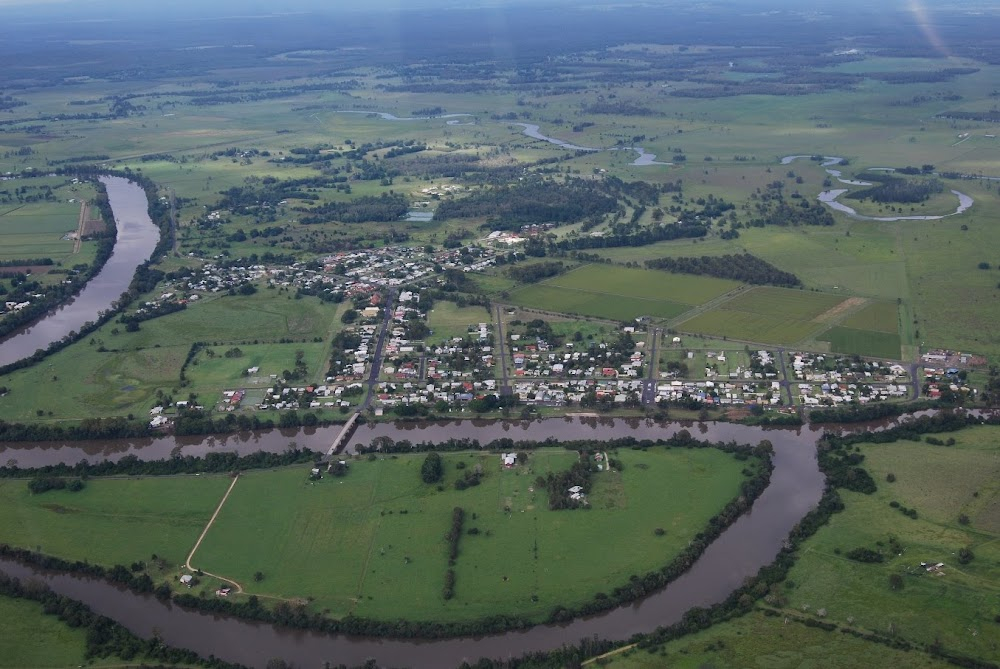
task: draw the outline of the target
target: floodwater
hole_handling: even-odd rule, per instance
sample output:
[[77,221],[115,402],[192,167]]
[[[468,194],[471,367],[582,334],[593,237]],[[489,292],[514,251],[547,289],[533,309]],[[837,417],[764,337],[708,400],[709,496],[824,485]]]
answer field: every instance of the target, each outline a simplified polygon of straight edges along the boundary
[[[639,438],[668,437],[681,429],[689,429],[697,438],[755,444],[766,438],[774,444],[774,468],[769,486],[750,510],[713,542],[692,569],[664,589],[635,604],[562,625],[540,625],[529,630],[489,636],[431,641],[362,638],[291,631],[185,610],[96,581],[68,575],[36,573],[21,564],[0,560],[0,570],[12,575],[41,577],[56,591],[87,603],[97,612],[117,620],[143,638],[158,632],[167,643],[260,668],[270,658],[279,657],[303,667],[322,666],[322,662],[359,664],[372,657],[384,665],[435,668],[453,666],[482,657],[509,657],[532,651],[550,649],[594,635],[610,639],[622,639],[679,621],[688,608],[716,604],[775,557],[792,527],[819,501],[824,481],[816,461],[815,442],[820,432],[807,429],[769,429],[724,423],[708,424],[657,423],[646,419],[625,420],[572,417],[521,422],[485,421],[453,421],[426,423],[362,425],[351,440],[350,450],[378,436],[421,442],[468,437],[484,443],[499,437],[533,440],[549,438],[606,440],[630,435]],[[26,463],[73,461],[85,454],[116,459],[129,451],[145,458],[163,457],[170,451],[195,454],[212,450],[281,450],[291,441],[318,449],[335,438],[337,427],[311,431],[272,431],[250,436],[189,440],[170,438],[107,444],[98,452],[93,444],[41,445],[37,452],[29,448],[6,449],[21,454]]]
[[148,202],[144,191],[138,185],[119,177],[102,177],[115,216],[117,235],[114,251],[100,272],[90,280],[79,294],[34,324],[0,343],[0,365],[10,364],[27,357],[61,339],[71,332],[79,330],[86,322],[96,320],[100,312],[107,310],[127,289],[138,266],[149,259],[159,240],[160,232],[148,215]]

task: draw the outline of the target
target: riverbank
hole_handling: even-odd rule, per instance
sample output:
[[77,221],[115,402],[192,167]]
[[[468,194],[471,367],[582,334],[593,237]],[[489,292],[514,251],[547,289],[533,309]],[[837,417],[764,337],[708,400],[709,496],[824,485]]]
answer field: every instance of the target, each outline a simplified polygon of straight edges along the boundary
[[160,228],[154,223],[150,213],[153,201],[146,191],[151,189],[155,195],[155,185],[145,181],[140,185],[122,176],[101,175],[100,180],[107,192],[109,208],[102,210],[116,230],[114,248],[100,270],[91,278],[77,295],[22,331],[0,342],[0,375],[35,363],[89,334],[128,305],[130,298],[122,299],[129,290],[138,268],[156,256],[159,248],[162,252]]

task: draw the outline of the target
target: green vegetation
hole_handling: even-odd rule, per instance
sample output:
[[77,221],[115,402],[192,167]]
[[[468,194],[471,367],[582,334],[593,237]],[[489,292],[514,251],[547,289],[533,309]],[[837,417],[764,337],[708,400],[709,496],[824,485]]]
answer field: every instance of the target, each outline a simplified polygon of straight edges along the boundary
[[[547,448],[520,455],[516,467],[504,470],[497,454],[443,453],[444,478],[439,487],[420,480],[425,455],[407,454],[371,461],[351,460],[348,474],[311,483],[301,468],[243,474],[193,561],[207,571],[236,579],[251,593],[312,598],[314,605],[339,617],[350,613],[369,618],[450,621],[474,619],[496,614],[519,614],[542,620],[556,604],[577,605],[627,582],[631,574],[640,574],[670,561],[738,489],[743,463],[712,449],[652,449],[645,451],[626,450],[608,455],[621,461],[621,471],[594,473],[589,510],[549,511],[546,493],[536,488],[536,477],[568,469],[578,456],[575,452]],[[454,569],[454,597],[446,602],[441,596],[447,564],[447,534],[455,506],[464,509],[464,531]],[[483,473],[480,484],[460,491],[453,483],[478,467]],[[310,576],[319,562],[331,566],[320,580]],[[257,570],[268,576],[258,584],[251,580]],[[631,551],[616,550],[627,543]]]
[[[972,427],[947,435],[958,443],[945,447],[945,440],[930,437],[943,445],[902,441],[885,444],[859,444],[865,467],[877,483],[877,491],[869,495],[844,490],[841,495],[846,508],[806,543],[786,585],[787,607],[810,617],[823,608],[826,621],[891,635],[927,646],[936,644],[948,652],[984,659],[993,658],[1000,635],[996,622],[999,587],[996,576],[1000,560],[997,539],[1000,535],[1000,487],[996,451],[997,427]],[[860,548],[879,554],[880,562],[870,564],[849,560],[846,554]],[[920,563],[945,566],[930,571]],[[960,555],[965,548],[972,557]]]
[[230,480],[223,476],[181,476],[138,479],[91,479],[81,491],[55,490],[38,495],[30,494],[25,481],[13,479],[0,480],[0,536],[5,543],[69,560],[84,560],[108,566],[149,560],[153,553],[174,566],[181,564],[217,505]]
[[900,338],[898,334],[894,333],[860,330],[852,328],[837,326],[818,336],[818,340],[830,342],[832,351],[836,353],[858,354],[865,356],[893,359],[900,359]]
[[492,314],[481,306],[458,307],[454,302],[442,300],[435,302],[428,316],[428,324],[433,334],[426,339],[435,342],[456,337],[463,337],[468,334],[470,326],[478,326],[478,322],[492,322]]
[[914,669],[944,669],[950,665],[944,661],[918,652],[893,649],[850,636],[804,625],[795,615],[786,623],[781,617],[768,616],[757,611],[739,618],[664,644],[655,650],[633,649],[615,653],[604,659],[584,665],[588,667],[604,666],[613,669],[702,669],[706,667],[828,667],[832,669],[866,669],[870,667],[903,666]]
[[791,344],[804,339],[821,327],[821,325],[844,300],[840,296],[778,288],[758,287],[742,293],[714,309],[695,316],[678,325],[679,330],[699,334],[773,344]]
[[86,631],[68,626],[54,617],[43,613],[43,605],[37,602],[0,596],[0,667],[7,669],[54,669],[85,665],[96,668],[124,666],[118,658],[104,658],[94,661],[86,655]]
[[737,287],[736,282],[706,277],[699,277],[648,270],[640,270],[594,264],[582,267],[539,284],[532,285],[511,292],[509,301],[520,306],[624,321],[643,316],[659,319],[671,319],[685,312],[692,306],[714,299]]

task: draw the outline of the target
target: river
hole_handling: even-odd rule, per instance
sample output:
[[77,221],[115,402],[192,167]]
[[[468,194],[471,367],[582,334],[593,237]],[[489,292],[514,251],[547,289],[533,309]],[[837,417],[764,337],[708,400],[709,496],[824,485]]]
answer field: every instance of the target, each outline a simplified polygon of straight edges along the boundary
[[[913,220],[921,221],[938,220],[963,213],[975,203],[973,198],[956,190],[949,191],[958,197],[959,203],[954,213],[939,215],[924,215],[877,217],[858,214],[854,208],[837,201],[838,197],[848,192],[848,189],[835,189],[821,192],[818,197],[819,201],[833,209],[859,220],[886,222],[891,222]],[[834,156],[822,156],[821,166],[825,168],[827,173],[837,179],[840,183],[857,186],[872,186],[872,182],[844,179],[840,170],[830,168],[830,166],[845,163],[845,158]],[[799,159],[813,158],[807,155],[784,156],[780,161],[782,165],[787,165]],[[893,172],[896,168],[876,167],[868,171],[886,171]]]
[[115,215],[117,234],[114,251],[102,269],[90,280],[79,294],[34,324],[0,343],[0,366],[9,364],[27,357],[61,339],[71,332],[78,330],[87,322],[96,320],[99,312],[107,310],[127,289],[138,266],[149,259],[159,239],[160,231],[149,217],[147,198],[142,188],[124,178],[116,177],[101,177]]
[[[453,666],[482,657],[510,657],[531,651],[551,649],[593,635],[619,640],[677,622],[688,608],[718,603],[747,578],[773,560],[792,527],[818,502],[824,480],[816,461],[815,441],[821,432],[808,429],[770,429],[723,423],[659,423],[644,419],[598,419],[573,417],[520,422],[478,421],[362,425],[351,440],[350,449],[379,435],[416,442],[472,437],[484,443],[498,437],[537,440],[553,437],[562,440],[586,438],[600,441],[627,435],[643,438],[668,437],[681,429],[689,429],[697,438],[755,444],[768,438],[774,446],[774,468],[769,485],[750,510],[713,542],[691,570],[668,586],[638,603],[563,625],[541,625],[525,631],[483,637],[428,641],[356,638],[276,629],[267,626],[189,611],[117,589],[103,582],[67,575],[37,574],[55,590],[89,604],[97,612],[115,619],[140,636],[148,637],[156,630],[168,644],[261,668],[269,658],[279,657],[303,667],[321,666],[322,662],[357,664],[373,657],[385,665],[435,668]],[[5,457],[15,453],[20,464],[120,457],[128,452],[144,458],[157,458],[173,452],[200,453],[218,449],[245,451],[285,449],[290,441],[317,448],[332,441],[336,427],[307,431],[270,431],[252,435],[188,440],[172,437],[107,444],[99,451],[91,444],[56,444],[12,445],[4,449]],[[32,569],[7,561],[0,561],[0,570],[19,576],[36,574]]]

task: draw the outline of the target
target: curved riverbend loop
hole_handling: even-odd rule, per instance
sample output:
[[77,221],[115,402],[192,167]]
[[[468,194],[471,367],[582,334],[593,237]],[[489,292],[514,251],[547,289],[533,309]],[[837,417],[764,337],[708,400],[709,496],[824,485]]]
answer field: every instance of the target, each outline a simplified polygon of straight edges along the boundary
[[[151,598],[123,592],[105,583],[67,575],[41,575],[56,591],[87,603],[97,612],[115,619],[140,636],[149,637],[155,628],[167,643],[253,666],[262,666],[262,658],[281,657],[299,666],[315,666],[325,661],[359,664],[372,657],[390,666],[446,667],[482,657],[509,657],[558,647],[591,636],[620,640],[678,621],[689,608],[720,603],[747,578],[774,559],[794,525],[819,502],[824,480],[816,462],[815,443],[819,433],[805,429],[769,429],[732,424],[660,424],[650,421],[550,419],[525,423],[482,422],[478,427],[459,422],[362,426],[353,442],[384,436],[417,442],[472,437],[484,442],[503,436],[519,439],[541,440],[546,438],[603,440],[629,435],[639,438],[666,438],[687,427],[699,439],[755,444],[766,438],[774,445],[773,470],[769,486],[747,512],[710,545],[689,571],[660,591],[639,602],[563,625],[540,625],[524,631],[482,637],[426,641],[359,638],[277,630],[263,625],[183,610]],[[19,577],[34,573],[27,566],[0,560],[0,570]],[[276,432],[283,441],[289,436]]]

